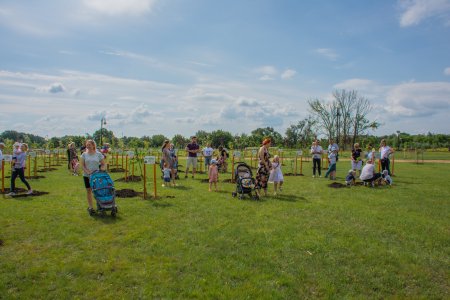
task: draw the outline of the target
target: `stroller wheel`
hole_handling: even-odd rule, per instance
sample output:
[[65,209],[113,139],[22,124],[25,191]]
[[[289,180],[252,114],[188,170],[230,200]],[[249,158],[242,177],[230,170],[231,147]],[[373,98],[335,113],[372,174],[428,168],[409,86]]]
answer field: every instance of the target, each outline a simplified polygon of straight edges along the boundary
[[239,199],[242,200],[243,199],[243,195],[239,195]]
[[237,195],[237,193],[236,192],[232,192],[232,197],[236,197]]

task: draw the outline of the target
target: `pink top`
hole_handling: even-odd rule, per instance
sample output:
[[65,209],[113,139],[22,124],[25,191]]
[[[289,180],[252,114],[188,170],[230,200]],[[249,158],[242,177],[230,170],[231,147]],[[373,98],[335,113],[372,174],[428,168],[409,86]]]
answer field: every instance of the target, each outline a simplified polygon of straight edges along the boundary
[[216,165],[210,165],[209,170],[209,182],[217,182],[218,180],[218,169]]

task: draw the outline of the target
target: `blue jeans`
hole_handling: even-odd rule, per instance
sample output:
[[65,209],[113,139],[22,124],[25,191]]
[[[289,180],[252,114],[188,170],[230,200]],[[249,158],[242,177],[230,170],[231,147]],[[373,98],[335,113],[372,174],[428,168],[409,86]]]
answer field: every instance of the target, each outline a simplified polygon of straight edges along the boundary
[[330,164],[328,169],[325,175],[325,177],[329,177],[328,176],[331,172],[336,171],[336,163],[332,164]]
[[11,178],[11,182],[10,191],[13,192],[14,192],[15,188],[15,181],[18,176],[25,185],[26,185],[29,191],[31,188],[29,184],[26,180],[24,174],[24,168],[18,168],[20,169],[15,168],[12,173]]

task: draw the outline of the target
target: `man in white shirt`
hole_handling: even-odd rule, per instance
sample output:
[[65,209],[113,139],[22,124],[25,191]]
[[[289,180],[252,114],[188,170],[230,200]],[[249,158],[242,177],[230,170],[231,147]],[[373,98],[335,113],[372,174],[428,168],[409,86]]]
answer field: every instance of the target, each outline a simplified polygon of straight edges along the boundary
[[213,154],[213,148],[212,148],[210,143],[209,142],[205,148],[203,148],[202,153],[205,159],[205,171],[207,172],[209,167],[211,163],[211,161]]

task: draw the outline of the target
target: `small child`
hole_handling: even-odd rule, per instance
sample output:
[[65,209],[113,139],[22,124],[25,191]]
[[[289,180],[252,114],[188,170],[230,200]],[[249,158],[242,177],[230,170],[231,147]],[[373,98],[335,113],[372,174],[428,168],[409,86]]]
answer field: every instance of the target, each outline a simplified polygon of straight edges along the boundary
[[348,171],[348,173],[345,180],[346,181],[346,185],[349,186],[353,185],[355,184],[356,176],[355,178],[356,174],[356,171],[352,169]]
[[329,162],[329,167],[325,175],[325,178],[327,178],[329,174],[330,176],[330,180],[335,180],[336,178],[336,166],[337,150],[335,147],[331,147],[331,151],[328,156]]
[[270,172],[268,182],[273,182],[274,184],[274,195],[277,195],[277,189],[280,193],[282,191],[282,187],[284,180],[284,178],[281,169],[281,165],[280,160],[278,155],[275,155],[272,162],[272,168]]
[[388,172],[389,171],[385,169],[384,171],[383,169],[382,176],[383,180],[386,184],[387,185],[392,185],[393,181],[391,177]]
[[165,163],[164,164],[163,173],[163,177],[164,183],[162,185],[163,187],[168,186],[170,186],[171,176],[171,170],[168,166],[167,162]]
[[219,172],[218,171],[217,161],[216,159],[212,159],[208,170],[209,182],[209,190],[211,193],[213,183],[214,185],[214,187],[216,192],[218,191],[217,187],[218,177]]

